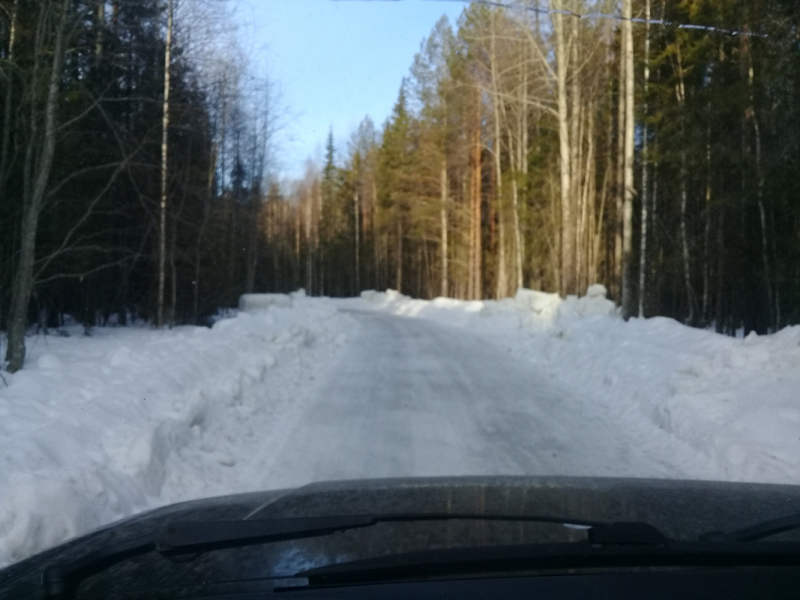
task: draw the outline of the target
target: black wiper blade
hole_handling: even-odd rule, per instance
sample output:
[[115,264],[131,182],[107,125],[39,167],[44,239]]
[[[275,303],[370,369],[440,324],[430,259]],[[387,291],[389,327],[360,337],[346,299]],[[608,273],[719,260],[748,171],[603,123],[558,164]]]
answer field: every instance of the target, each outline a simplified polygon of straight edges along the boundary
[[726,542],[748,542],[760,540],[785,532],[800,529],[800,514],[795,514],[780,518],[769,520],[741,529],[725,533],[721,532],[710,532],[702,535],[700,539],[705,541]]
[[159,546],[160,551],[180,551],[191,552],[203,549],[211,549],[233,545],[239,546],[243,542],[259,543],[325,535],[346,530],[368,527],[384,522],[414,522],[460,520],[516,522],[549,523],[576,526],[589,529],[608,525],[604,522],[589,520],[547,516],[501,515],[491,515],[476,513],[392,513],[386,514],[291,518],[280,518],[252,521],[231,521],[175,523],[168,526]]
[[528,515],[491,515],[475,513],[390,513],[384,514],[264,519],[264,520],[190,522],[171,522],[160,534],[153,536],[142,536],[107,546],[76,560],[47,567],[43,574],[44,597],[49,600],[66,600],[72,597],[79,583],[85,579],[131,557],[155,551],[168,555],[183,554],[325,535],[352,529],[369,527],[381,522],[409,522],[463,520],[548,523],[577,526],[589,529],[607,526],[604,522],[563,517]]
[[421,579],[435,577],[483,573],[515,573],[551,570],[601,568],[680,567],[715,566],[800,566],[800,543],[752,543],[682,542],[668,540],[662,545],[598,545],[589,541],[566,543],[458,548],[418,551],[341,563],[301,571],[295,574],[295,578],[305,578],[312,587]]

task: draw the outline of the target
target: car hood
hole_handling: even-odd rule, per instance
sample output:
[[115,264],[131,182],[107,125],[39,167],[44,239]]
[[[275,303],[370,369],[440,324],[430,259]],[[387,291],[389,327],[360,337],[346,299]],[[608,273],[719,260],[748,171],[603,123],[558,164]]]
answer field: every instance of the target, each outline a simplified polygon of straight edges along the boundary
[[[708,531],[725,531],[800,512],[800,486],[671,480],[552,477],[459,477],[455,478],[412,478],[322,482],[297,488],[232,495],[180,503],[142,513],[107,526],[15,564],[0,572],[0,597],[40,597],[42,569],[53,564],[69,562],[108,545],[141,535],[157,535],[168,522],[207,521],[386,513],[437,512],[560,516],[587,520],[648,522],[670,538],[691,540]],[[259,547],[255,555],[252,548],[228,550],[235,555],[227,566],[259,562],[247,571],[246,576],[271,577],[325,564],[429,547],[457,547],[520,542],[514,527],[478,523],[417,527],[410,524],[376,526],[373,531],[347,532],[319,538],[271,543]],[[168,564],[158,556],[141,558],[112,568],[115,581],[146,576],[170,579],[178,571],[184,576],[188,567]],[[208,578],[209,565],[197,560],[194,570],[202,570]],[[217,557],[214,562],[223,573],[226,566]],[[241,552],[250,552],[250,560]]]

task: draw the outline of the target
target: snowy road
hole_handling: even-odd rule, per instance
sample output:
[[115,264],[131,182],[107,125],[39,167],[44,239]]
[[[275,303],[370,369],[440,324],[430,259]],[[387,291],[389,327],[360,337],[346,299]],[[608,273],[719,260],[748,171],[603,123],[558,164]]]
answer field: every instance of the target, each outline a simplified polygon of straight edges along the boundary
[[340,356],[297,421],[281,436],[285,439],[264,480],[272,484],[293,486],[321,480],[372,477],[504,474],[621,475],[620,463],[629,465],[629,445],[586,412],[583,403],[573,403],[527,361],[509,353],[498,340],[439,323],[372,312],[349,311],[358,324]]
[[214,328],[182,327],[158,332],[144,326],[98,328],[88,338],[78,324],[50,336],[31,336],[27,366],[0,384],[0,525],[0,567],[119,518],[175,502],[218,495],[297,486],[318,481],[380,477],[486,475],[568,475],[709,479],[782,483],[798,481],[800,357],[800,327],[789,327],[774,335],[733,339],[660,318],[621,320],[603,295],[565,299],[524,289],[514,298],[501,301],[414,300],[393,292],[370,292],[357,299],[308,298],[299,292],[278,305],[243,312],[215,323]]

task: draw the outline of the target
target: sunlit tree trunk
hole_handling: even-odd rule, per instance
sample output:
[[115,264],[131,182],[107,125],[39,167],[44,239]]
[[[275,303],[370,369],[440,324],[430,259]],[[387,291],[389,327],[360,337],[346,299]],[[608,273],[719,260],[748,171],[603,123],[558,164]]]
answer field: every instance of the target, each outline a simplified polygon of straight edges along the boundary
[[623,317],[628,318],[635,313],[635,302],[633,277],[634,271],[633,242],[632,244],[634,182],[633,175],[634,143],[634,69],[632,27],[631,20],[631,0],[623,0],[623,19],[622,26],[625,39],[625,50],[624,54],[625,68],[625,124],[624,157],[625,161],[624,178],[623,237],[623,264],[622,309]]
[[313,202],[313,190],[310,188],[306,190],[305,204],[305,228],[306,250],[306,290],[309,295],[313,295],[314,291],[313,283],[314,279],[313,275],[314,259],[314,248],[312,236]]
[[495,297],[499,299],[507,295],[507,273],[505,239],[505,223],[503,205],[502,166],[501,159],[501,110],[502,100],[499,87],[496,42],[496,29],[495,25],[496,11],[492,11],[490,46],[490,72],[491,78],[494,137],[492,151],[494,161],[495,179],[496,183],[495,187],[496,195],[495,199],[497,215],[498,235],[498,252],[497,275]]
[[[521,100],[520,105],[521,116],[518,149],[519,147],[519,155],[517,168],[521,171],[523,180],[527,185],[528,165],[528,85],[527,44],[523,40]],[[515,179],[514,188],[514,211],[516,246],[517,274],[517,288],[522,288],[524,284],[523,279],[523,262],[525,254],[525,238],[521,230],[519,208],[518,187]]]
[[441,203],[440,213],[441,227],[441,297],[448,297],[448,227],[447,210],[448,192],[447,165],[445,160],[442,160],[440,171],[440,181]]
[[[560,12],[554,12],[553,17],[556,39],[558,120],[559,128],[561,217],[561,294],[573,293],[574,287],[574,266],[573,261],[574,251],[573,244],[574,236],[571,206],[571,183],[570,148],[567,95],[566,87],[568,66],[570,62],[564,37],[563,17]],[[554,3],[554,9],[563,9],[562,2]]]
[[174,11],[173,0],[167,0],[167,33],[164,62],[164,87],[162,113],[161,170],[161,190],[159,210],[159,256],[157,310],[156,327],[162,327],[164,320],[164,298],[165,276],[167,193],[168,179],[168,140],[170,97],[170,74]]
[[580,63],[580,28],[579,19],[575,17],[570,17],[569,21],[572,26],[567,51],[570,55],[569,59],[572,63],[571,85],[569,119],[570,134],[569,139],[570,159],[569,164],[570,186],[570,213],[572,221],[570,225],[572,254],[571,258],[572,270],[571,276],[572,282],[572,288],[568,293],[577,293],[581,275],[582,251],[582,224],[581,217],[582,208],[580,204],[582,183],[581,162],[582,137],[581,132],[582,121]]
[[481,266],[482,252],[481,227],[481,118],[481,97],[480,90],[476,85],[475,94],[473,123],[471,127],[470,172],[470,210],[471,236],[470,253],[471,259],[470,280],[472,284],[470,291],[470,298],[475,299],[482,299],[482,270]]
[[374,284],[376,289],[381,289],[381,257],[380,234],[378,226],[378,208],[377,185],[376,178],[373,170],[372,183],[372,201],[373,211],[372,218],[374,267],[374,276],[375,282]]
[[397,246],[396,269],[396,283],[397,291],[402,293],[403,285],[403,229],[401,220],[398,217],[397,224]]
[[622,289],[623,245],[624,213],[624,202],[625,192],[624,181],[625,159],[625,127],[626,121],[625,104],[626,80],[625,73],[626,37],[620,29],[619,44],[620,49],[618,59],[619,63],[617,110],[617,142],[615,190],[614,248],[613,275],[613,288],[617,291],[617,296],[621,301]]
[[354,211],[354,259],[354,263],[355,274],[354,278],[355,286],[355,295],[358,295],[360,291],[360,211],[359,195],[357,191],[353,195]]

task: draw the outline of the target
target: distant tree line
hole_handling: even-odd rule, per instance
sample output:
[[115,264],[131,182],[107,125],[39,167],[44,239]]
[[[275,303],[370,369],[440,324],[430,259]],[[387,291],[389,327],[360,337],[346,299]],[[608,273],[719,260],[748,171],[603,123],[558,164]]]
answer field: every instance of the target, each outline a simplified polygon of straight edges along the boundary
[[312,294],[349,295],[365,288],[393,288],[417,297],[504,298],[522,286],[565,294],[581,294],[594,282],[605,283],[626,317],[664,315],[729,334],[772,331],[800,320],[800,43],[800,4],[781,0],[605,1],[516,2],[505,8],[475,2],[465,9],[454,30],[444,17],[421,46],[389,119],[378,130],[368,117],[338,154],[331,134],[323,166],[308,165],[306,174],[270,212],[270,290],[285,290],[303,284]]
[[276,97],[269,81],[250,72],[241,52],[225,0],[0,0],[0,327],[8,368],[16,371],[24,362],[26,327],[56,328],[68,314],[88,327],[114,322],[124,325],[132,319],[169,323],[196,323],[225,306],[233,306],[241,293],[266,285],[255,264],[264,257],[260,213],[272,172],[275,132],[278,121]]

